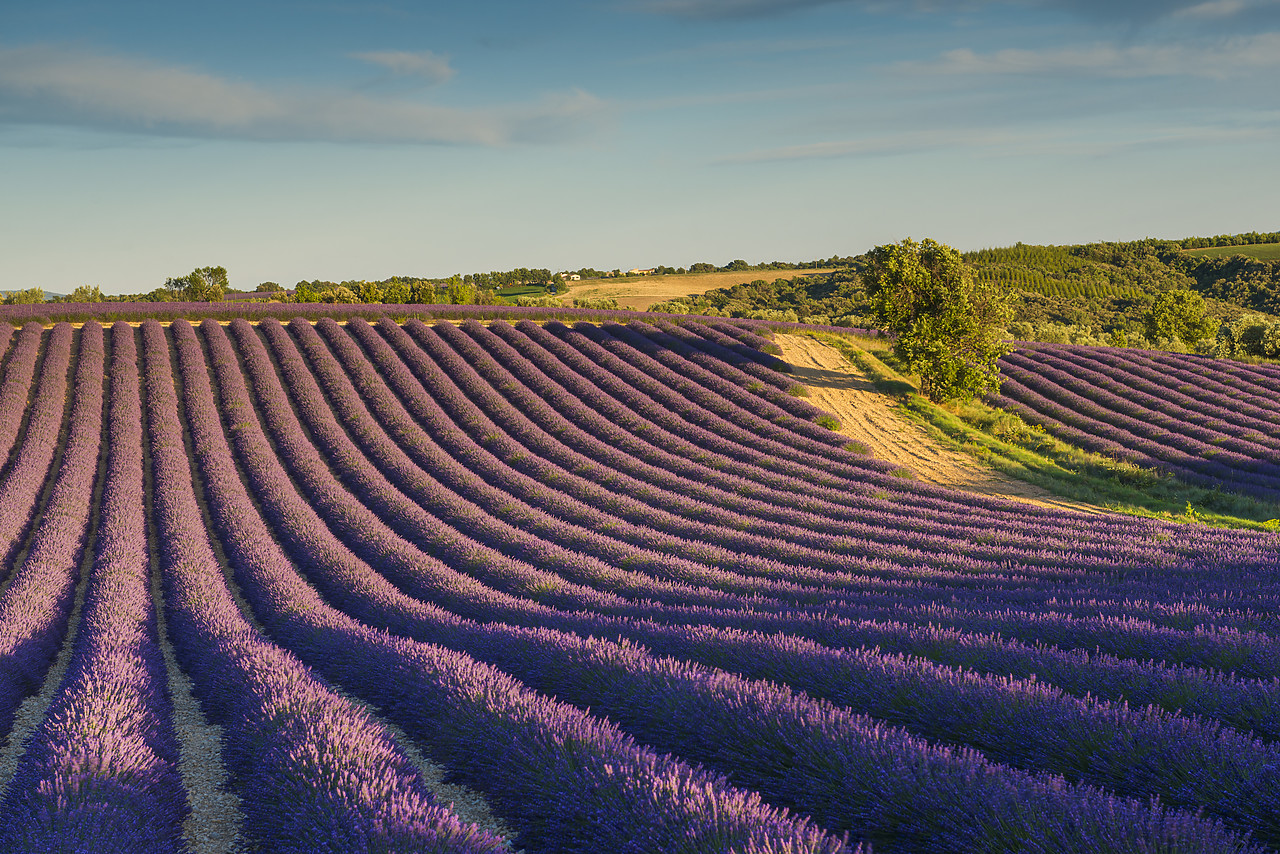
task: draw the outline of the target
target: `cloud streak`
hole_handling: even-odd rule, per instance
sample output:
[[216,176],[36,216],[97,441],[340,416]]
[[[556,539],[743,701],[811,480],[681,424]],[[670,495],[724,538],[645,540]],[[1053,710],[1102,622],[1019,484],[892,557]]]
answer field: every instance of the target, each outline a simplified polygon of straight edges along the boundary
[[430,51],[412,52],[387,50],[355,53],[350,54],[351,57],[383,68],[394,77],[407,77],[420,78],[432,84],[444,83],[451,79],[456,73],[449,63],[449,58]]
[[1228,39],[1211,45],[1174,44],[1117,46],[1106,44],[1058,48],[1045,50],[1006,49],[984,54],[967,49],[951,50],[935,61],[899,63],[892,68],[903,73],[947,76],[962,75],[1031,75],[1116,78],[1169,77],[1187,76],[1222,80],[1280,68],[1280,33],[1273,32]]
[[1275,0],[969,0],[965,2],[943,2],[939,0],[903,0],[897,3],[884,0],[634,0],[635,7],[650,13],[694,20],[718,20],[783,16],[818,6],[831,5],[855,6],[869,11],[893,14],[905,11],[950,14],[979,7],[1001,4],[1058,9],[1087,19],[1127,23],[1148,23],[1171,17],[1229,18],[1254,9],[1275,5]]
[[[596,120],[606,107],[601,100],[580,90],[548,95],[529,103],[467,109],[441,106],[418,100],[378,98],[338,90],[269,88],[185,68],[162,65],[128,57],[107,56],[59,46],[0,47],[0,125],[59,125],[111,131],[181,137],[255,140],[360,142],[496,146],[571,138]],[[431,73],[432,61],[422,54],[398,56],[380,53],[381,64]]]

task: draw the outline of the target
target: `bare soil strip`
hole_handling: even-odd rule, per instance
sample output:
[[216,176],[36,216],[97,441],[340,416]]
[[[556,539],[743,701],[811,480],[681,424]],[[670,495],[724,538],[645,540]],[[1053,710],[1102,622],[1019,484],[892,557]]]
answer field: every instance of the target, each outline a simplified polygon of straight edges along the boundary
[[777,334],[773,340],[782,348],[782,357],[795,368],[791,376],[809,389],[811,401],[817,406],[835,415],[841,422],[840,432],[867,448],[871,456],[905,467],[923,481],[972,493],[1003,497],[1040,506],[1064,508],[1096,513],[1105,511],[1100,508],[1059,498],[1039,487],[1010,477],[987,467],[960,451],[942,445],[900,413],[892,399],[876,390],[872,382],[836,349],[804,336]]
[[168,637],[158,570],[153,569],[151,586],[152,598],[156,612],[159,643],[168,678],[168,692],[172,710],[172,724],[179,747],[179,771],[187,797],[190,812],[183,825],[183,837],[194,854],[237,854],[246,850],[243,838],[243,820],[238,796],[230,789],[228,775],[222,757],[222,740],[221,727],[211,724],[203,714],[195,697],[191,681],[180,668]]

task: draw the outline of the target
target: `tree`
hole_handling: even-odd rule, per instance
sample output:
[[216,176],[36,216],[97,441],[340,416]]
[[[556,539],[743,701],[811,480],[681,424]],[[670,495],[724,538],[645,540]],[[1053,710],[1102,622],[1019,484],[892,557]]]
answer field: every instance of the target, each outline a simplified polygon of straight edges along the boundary
[[1002,340],[1003,329],[1012,314],[1007,293],[992,282],[978,282],[955,249],[928,239],[918,243],[908,238],[900,243],[878,246],[866,255],[868,264],[861,277],[879,325],[894,336],[893,351],[909,370],[920,375],[922,392],[932,400],[967,399],[999,388],[998,358],[1010,350]]
[[167,279],[164,286],[173,300],[194,301],[217,302],[221,301],[228,288],[227,270],[221,266],[198,268],[183,277]]
[[1212,319],[1204,318],[1205,304],[1200,294],[1187,290],[1174,290],[1159,293],[1144,317],[1147,338],[1153,342],[1178,339],[1189,345],[1194,345],[1214,332],[1217,325]]
[[99,286],[80,285],[66,298],[66,302],[73,303],[99,303],[104,301],[104,296],[101,291]]
[[280,284],[270,281],[260,283],[255,289],[255,292],[260,293],[278,293],[284,291],[284,289]]
[[356,304],[361,302],[360,298],[351,288],[344,286],[339,286],[335,288],[327,291],[320,295],[320,302],[332,304]]
[[45,301],[45,296],[41,287],[34,287],[28,289],[6,293],[4,299],[4,303],[10,305],[23,305],[40,304]]

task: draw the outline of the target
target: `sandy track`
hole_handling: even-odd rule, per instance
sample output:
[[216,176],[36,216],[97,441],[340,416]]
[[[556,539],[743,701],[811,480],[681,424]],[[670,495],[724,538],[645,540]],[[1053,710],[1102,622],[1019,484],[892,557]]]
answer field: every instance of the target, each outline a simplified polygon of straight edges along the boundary
[[782,348],[782,357],[795,368],[791,376],[808,388],[813,404],[835,415],[841,422],[840,432],[867,448],[872,456],[907,468],[923,481],[979,494],[1000,496],[1033,504],[1104,513],[1101,508],[1062,499],[1043,489],[1007,476],[982,465],[968,455],[940,444],[898,411],[892,399],[876,390],[872,382],[834,348],[803,336],[776,334],[773,340]]

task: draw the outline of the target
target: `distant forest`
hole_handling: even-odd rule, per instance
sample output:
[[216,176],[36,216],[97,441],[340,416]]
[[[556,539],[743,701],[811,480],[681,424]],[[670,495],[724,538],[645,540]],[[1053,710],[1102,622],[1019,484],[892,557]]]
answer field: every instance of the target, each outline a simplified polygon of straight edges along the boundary
[[[1204,299],[1207,317],[1224,324],[1238,323],[1253,316],[1280,315],[1280,261],[1273,250],[1280,241],[1280,232],[1253,233],[1174,241],[1150,239],[1065,246],[1018,245],[964,253],[964,258],[978,278],[1005,285],[1015,293],[1013,333],[1023,339],[1144,345],[1145,319],[1158,294],[1169,291],[1193,291]],[[707,314],[851,326],[870,326],[869,305],[861,283],[862,258],[858,255],[849,266],[827,275],[812,275],[769,281],[762,279],[652,306],[653,311]],[[1207,247],[1240,247],[1240,253],[1224,255],[1190,252]]]

